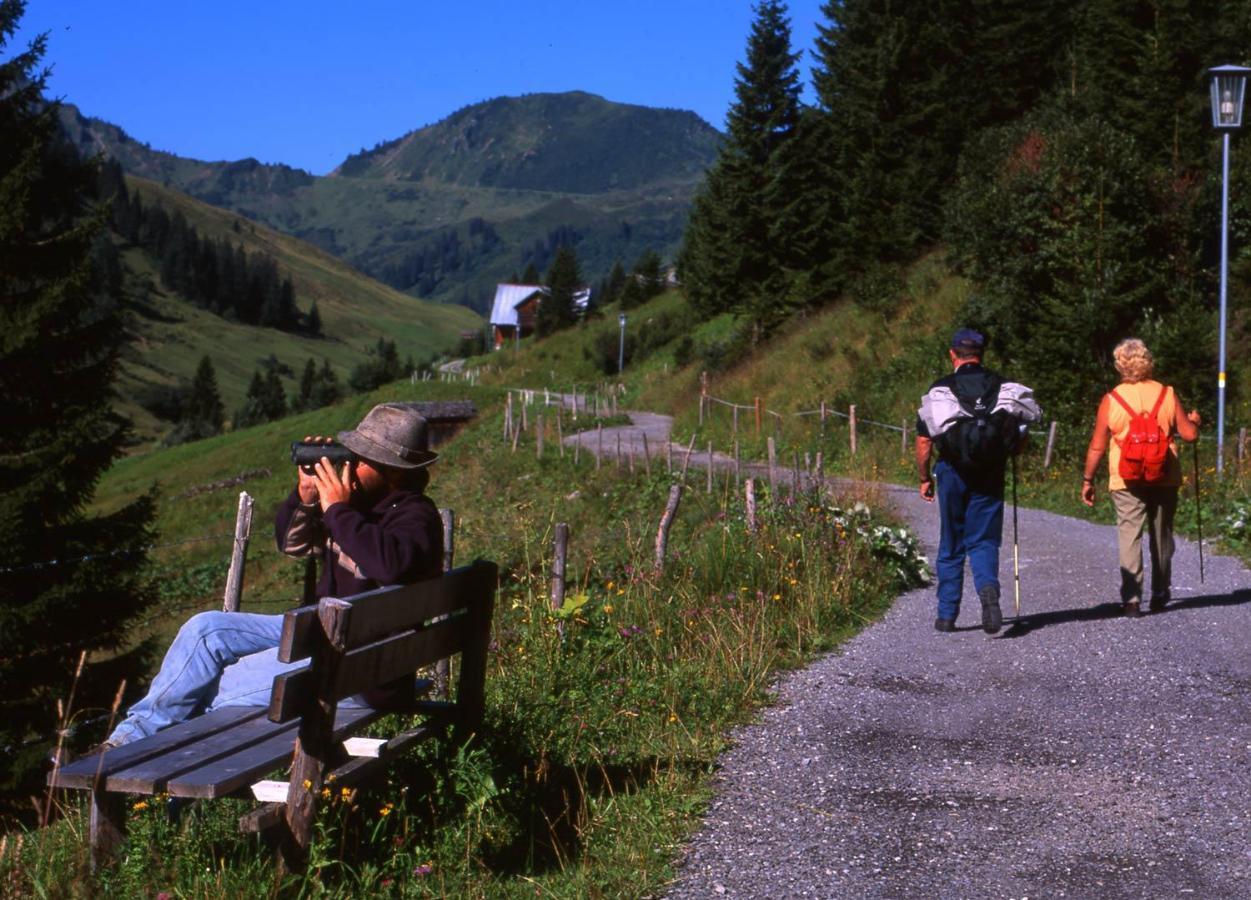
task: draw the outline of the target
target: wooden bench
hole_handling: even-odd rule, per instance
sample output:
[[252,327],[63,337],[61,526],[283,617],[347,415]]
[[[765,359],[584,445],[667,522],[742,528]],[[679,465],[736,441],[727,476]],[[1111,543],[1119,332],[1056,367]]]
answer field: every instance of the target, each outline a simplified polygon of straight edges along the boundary
[[[299,866],[307,853],[318,796],[330,773],[337,787],[357,784],[386,767],[396,752],[450,728],[462,740],[479,727],[483,712],[486,658],[498,571],[494,563],[479,561],[423,583],[383,588],[342,599],[329,598],[285,613],[279,658],[283,663],[309,659],[308,667],[275,676],[269,707],[229,707],[211,712],[121,747],[83,757],[48,774],[51,787],[91,790],[89,829],[93,866],[103,865],[124,841],[127,795],[139,794],[194,798],[249,796],[272,802],[243,817],[240,828],[275,833],[286,865]],[[430,682],[423,682],[415,694],[385,708],[338,708],[339,700],[411,677],[417,670],[459,653],[460,669],[455,702],[420,700]],[[385,740],[352,737],[382,716],[396,711],[423,714],[420,725]],[[257,779],[290,763],[290,778],[285,783]]]

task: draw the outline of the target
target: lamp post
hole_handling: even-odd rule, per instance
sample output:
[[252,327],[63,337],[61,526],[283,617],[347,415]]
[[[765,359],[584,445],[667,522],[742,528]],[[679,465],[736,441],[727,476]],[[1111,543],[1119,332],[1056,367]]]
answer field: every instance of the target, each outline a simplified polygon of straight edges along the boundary
[[1251,69],[1234,65],[1223,65],[1209,69],[1213,128],[1222,132],[1223,144],[1222,173],[1222,205],[1220,264],[1218,386],[1216,470],[1219,477],[1223,471],[1224,427],[1226,372],[1227,273],[1228,259],[1228,195],[1230,134],[1241,127],[1243,104],[1248,74]]
[[619,313],[619,324],[620,328],[619,339],[618,374],[622,373],[624,365],[624,352],[625,330],[627,318],[625,312]]

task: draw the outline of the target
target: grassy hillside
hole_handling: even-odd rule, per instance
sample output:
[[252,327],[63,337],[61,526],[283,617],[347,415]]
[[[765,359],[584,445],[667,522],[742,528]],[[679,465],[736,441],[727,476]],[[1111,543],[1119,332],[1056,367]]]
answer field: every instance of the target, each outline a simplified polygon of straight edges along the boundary
[[692,113],[616,104],[589,94],[574,92],[494,99],[461,110],[446,119],[351,158],[333,176],[319,177],[286,166],[262,164],[253,159],[230,162],[193,161],[150,148],[112,124],[89,118],[70,105],[62,107],[62,123],[71,140],[86,153],[114,157],[129,174],[145,177],[310,242],[407,294],[487,310],[495,284],[532,263],[545,272],[558,239],[575,243],[586,279],[599,280],[618,259],[629,265],[648,249],[672,258],[679,245],[690,201],[716,151],[720,134]]
[[[125,251],[125,261],[135,277],[129,280],[130,301],[127,322],[130,340],[124,354],[120,388],[123,410],[135,420],[140,436],[149,437],[162,429],[161,423],[134,402],[135,395],[146,387],[175,383],[190,378],[201,356],[207,353],[213,360],[228,412],[240,405],[248,380],[259,361],[272,354],[292,369],[297,379],[307,358],[328,359],[343,380],[381,336],[396,341],[401,358],[410,355],[419,360],[452,349],[462,331],[480,328],[483,321],[468,309],[417,300],[370,279],[337,258],[306,243],[144,179],[128,178],[129,189],[147,205],[160,204],[172,213],[180,211],[205,239],[222,239],[274,258],[282,275],[291,277],[300,307],[306,312],[315,301],[322,317],[324,338],[317,338],[240,324],[211,314],[164,290],[148,256],[134,247]],[[288,379],[289,392],[295,381]]]

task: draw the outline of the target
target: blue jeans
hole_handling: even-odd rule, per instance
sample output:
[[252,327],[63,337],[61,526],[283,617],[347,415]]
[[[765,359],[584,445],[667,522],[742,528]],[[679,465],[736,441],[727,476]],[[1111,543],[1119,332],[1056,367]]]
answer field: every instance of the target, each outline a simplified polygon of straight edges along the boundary
[[969,486],[954,467],[940,460],[934,469],[941,526],[939,547],[936,565],[938,609],[938,617],[953,620],[957,617],[962,594],[965,557],[971,566],[975,588],[979,591],[988,586],[999,588],[999,550],[1001,546],[1004,505],[1002,497],[977,491]]
[[264,706],[268,704],[274,675],[308,665],[306,661],[284,664],[277,661],[277,649],[281,638],[283,615],[206,612],[195,615],[184,624],[166,654],[147,695],[135,704],[109,737],[112,743],[124,744],[150,735],[161,729],[186,720],[205,711],[228,706]]

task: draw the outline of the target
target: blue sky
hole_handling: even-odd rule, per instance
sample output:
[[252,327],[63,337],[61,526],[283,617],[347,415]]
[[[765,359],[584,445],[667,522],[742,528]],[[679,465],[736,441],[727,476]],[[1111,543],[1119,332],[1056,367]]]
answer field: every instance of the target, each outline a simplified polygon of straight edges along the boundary
[[[639,0],[611,3],[565,0],[452,0],[359,0],[354,4],[304,0],[219,0],[213,3],[187,3],[180,0],[31,0],[13,46],[2,50],[4,57],[42,31],[49,34],[50,92],[157,148],[204,160],[256,158],[325,173],[353,152],[438,120],[463,106],[496,96],[582,89],[616,101],[693,110],[720,129],[733,95],[734,65],[743,58],[752,15],[750,3],[737,0]],[[816,33],[820,0],[790,3],[795,50],[811,50]]]

